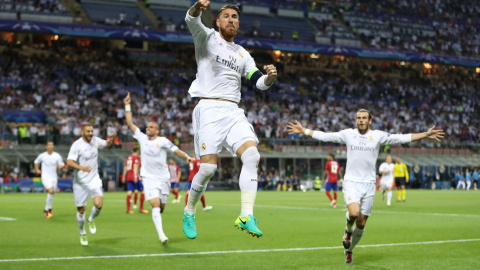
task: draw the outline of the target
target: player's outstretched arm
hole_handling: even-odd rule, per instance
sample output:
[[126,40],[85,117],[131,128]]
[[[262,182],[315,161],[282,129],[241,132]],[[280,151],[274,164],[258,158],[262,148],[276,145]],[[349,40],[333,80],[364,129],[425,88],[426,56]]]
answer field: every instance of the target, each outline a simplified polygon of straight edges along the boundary
[[189,10],[189,15],[193,17],[198,17],[200,14],[202,10],[206,10],[210,3],[210,1],[206,0],[197,0],[197,1]]
[[411,140],[412,142],[427,138],[432,139],[439,141],[444,138],[445,132],[444,134],[443,130],[436,130],[434,125],[426,132],[411,134]]
[[193,158],[191,157],[185,152],[179,149],[178,149],[174,151],[174,153],[183,158],[186,159],[187,163],[193,162]]
[[[299,134],[303,133],[311,137],[313,135],[313,131],[305,128],[296,120],[295,123],[290,122],[285,126],[287,126],[287,130],[289,134]],[[307,133],[306,131],[308,131],[308,135]]]
[[107,145],[106,143],[106,148],[110,148],[113,145],[114,139],[116,136],[116,135],[117,134],[113,133],[109,135],[107,141],[106,139]]
[[137,129],[137,126],[133,124],[133,122],[131,110],[131,100],[130,93],[129,91],[125,99],[124,100],[126,116],[126,119],[127,125],[133,134],[135,134],[135,130]]
[[277,78],[278,74],[275,66],[273,64],[271,65],[266,65],[263,67],[266,72],[267,72],[267,77],[265,77],[264,82],[266,86],[271,86]]

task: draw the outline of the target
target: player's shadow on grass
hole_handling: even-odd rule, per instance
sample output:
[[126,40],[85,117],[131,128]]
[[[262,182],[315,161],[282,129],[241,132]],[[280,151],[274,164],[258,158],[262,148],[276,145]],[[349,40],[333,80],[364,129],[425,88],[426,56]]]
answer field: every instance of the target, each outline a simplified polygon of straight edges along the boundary
[[97,244],[104,245],[102,244],[111,245],[117,244],[121,241],[122,241],[129,238],[127,237],[118,237],[114,238],[108,238],[92,240],[89,239],[89,247],[91,242],[91,244]]

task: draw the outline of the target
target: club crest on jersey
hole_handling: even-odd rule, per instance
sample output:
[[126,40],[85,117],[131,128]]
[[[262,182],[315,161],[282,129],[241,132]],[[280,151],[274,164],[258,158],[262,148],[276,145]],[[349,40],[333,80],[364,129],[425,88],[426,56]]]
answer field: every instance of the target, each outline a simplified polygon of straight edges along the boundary
[[370,136],[369,139],[371,141],[373,141],[374,140],[372,136]]
[[156,144],[156,148],[159,148],[160,147],[159,144]]
[[239,54],[241,58],[243,58],[243,54],[240,52],[237,53]]
[[348,198],[349,202],[351,199],[350,195]]
[[202,143],[201,149],[204,151],[206,150],[206,146],[205,143]]

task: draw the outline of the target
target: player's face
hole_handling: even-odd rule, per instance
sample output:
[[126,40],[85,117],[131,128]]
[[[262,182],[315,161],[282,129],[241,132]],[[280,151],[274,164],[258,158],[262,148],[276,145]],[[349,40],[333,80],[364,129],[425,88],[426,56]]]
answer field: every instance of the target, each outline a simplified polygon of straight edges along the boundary
[[48,152],[52,152],[54,149],[54,143],[52,142],[48,142],[46,146],[47,153]]
[[217,19],[217,25],[222,36],[228,41],[230,41],[237,35],[239,26],[239,16],[237,12],[235,10],[231,9],[224,9]]
[[386,158],[386,162],[388,163],[392,163],[392,157],[391,156],[387,156]]
[[87,126],[86,128],[85,126],[81,132],[82,136],[85,141],[90,142],[93,137],[93,127],[91,126]]
[[357,128],[359,131],[359,132],[363,134],[367,132],[372,121],[369,118],[369,113],[365,112],[359,112],[358,111],[356,120]]
[[396,160],[397,163],[401,163],[401,158],[399,157],[397,157]]
[[173,165],[175,164],[175,161],[172,159],[170,159],[170,164]]
[[147,124],[146,131],[146,135],[149,136],[154,136],[158,135],[159,131],[158,129],[158,125],[155,123],[151,122]]

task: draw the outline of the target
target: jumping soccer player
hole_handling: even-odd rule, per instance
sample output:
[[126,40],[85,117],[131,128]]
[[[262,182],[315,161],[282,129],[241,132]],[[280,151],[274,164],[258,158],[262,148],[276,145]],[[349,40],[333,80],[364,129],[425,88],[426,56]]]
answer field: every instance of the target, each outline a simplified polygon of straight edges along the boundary
[[[58,180],[58,176],[57,169],[61,169],[65,165],[62,158],[58,153],[53,151],[54,149],[54,144],[52,141],[48,141],[46,145],[46,150],[48,151],[42,153],[35,159],[34,164],[36,174],[41,176],[42,183],[44,187],[47,191],[47,197],[44,211],[46,219],[53,217],[52,206],[53,200],[53,196],[57,186]],[[41,162],[41,170],[38,168]]]
[[198,0],[188,11],[185,20],[194,40],[196,61],[198,66],[197,75],[189,90],[191,96],[201,98],[194,110],[192,119],[194,132],[195,153],[201,161],[200,169],[193,179],[188,202],[184,210],[184,218],[183,231],[188,238],[193,239],[198,235],[195,222],[196,205],[204,192],[208,182],[217,170],[218,156],[223,147],[240,158],[243,163],[239,180],[239,184],[241,192],[241,209],[240,214],[234,223],[236,227],[246,231],[253,236],[259,237],[264,234],[257,227],[258,220],[252,215],[257,192],[258,180],[258,164],[260,160],[260,155],[257,149],[258,140],[252,126],[248,121],[243,110],[237,106],[241,98],[241,76],[246,77],[261,90],[267,90],[274,82],[277,76],[277,71],[274,65],[267,65],[263,67],[267,75],[262,74],[256,66],[254,59],[243,47],[232,42],[239,31],[239,8],[234,5],[225,5],[217,12],[216,23],[220,32],[205,27],[200,18],[201,12],[209,6],[210,0]]
[[322,141],[347,144],[347,162],[343,185],[344,195],[344,199],[348,209],[346,216],[346,226],[343,241],[346,264],[353,264],[353,250],[363,235],[367,219],[371,214],[375,194],[376,180],[376,173],[375,167],[381,145],[388,145],[398,143],[407,143],[427,138],[439,140],[445,136],[443,130],[435,130],[435,125],[426,132],[413,134],[389,134],[385,132],[377,130],[370,130],[372,119],[370,112],[364,109],[360,109],[356,115],[356,121],[357,129],[346,129],[339,132],[330,133],[326,133],[319,131],[314,131],[305,128],[296,120],[296,124],[292,123],[288,123],[287,127],[290,134],[297,133],[302,133],[315,139]]

